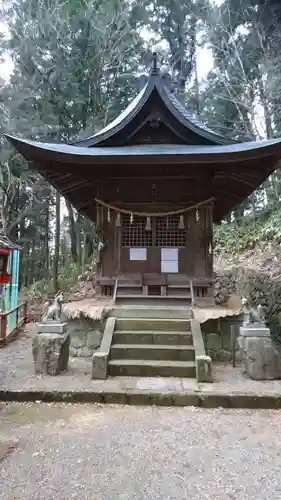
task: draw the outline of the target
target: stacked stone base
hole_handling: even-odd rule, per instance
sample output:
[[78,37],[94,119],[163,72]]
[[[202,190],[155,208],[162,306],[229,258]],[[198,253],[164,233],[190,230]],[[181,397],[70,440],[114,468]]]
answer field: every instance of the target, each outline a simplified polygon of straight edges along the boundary
[[248,328],[240,327],[240,335],[238,338],[238,343],[240,347],[244,369],[248,376],[254,380],[268,380],[281,379],[281,352],[270,337],[270,330],[265,327],[252,327]]
[[38,333],[34,336],[32,344],[32,349],[35,371],[36,374],[46,374],[54,376],[68,369],[70,341],[70,335],[66,332],[66,323],[59,323],[49,322],[47,323],[43,323],[39,326]]
[[75,357],[91,358],[100,346],[102,338],[102,334],[104,327],[104,321],[100,320],[92,320],[84,318],[80,318],[78,319],[68,320],[67,324],[70,335],[70,356]]

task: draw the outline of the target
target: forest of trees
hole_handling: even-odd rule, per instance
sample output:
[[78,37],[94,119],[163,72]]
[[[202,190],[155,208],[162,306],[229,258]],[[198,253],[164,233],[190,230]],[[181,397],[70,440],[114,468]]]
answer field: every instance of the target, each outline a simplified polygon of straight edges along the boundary
[[[71,141],[88,135],[99,129],[121,112],[140,87],[141,74],[147,71],[153,46],[161,40],[168,48],[163,58],[180,85],[184,78],[186,106],[217,132],[238,140],[256,140],[281,136],[281,3],[277,0],[226,0],[219,2],[208,0],[69,0],[6,0],[0,14],[4,33],[0,37],[0,57],[12,58],[13,68],[9,79],[0,79],[1,144],[0,155],[0,231],[23,246],[22,285],[28,286],[41,279],[57,288],[59,276],[83,273],[93,258],[96,239],[94,226],[79,214],[52,189],[43,179],[33,172],[3,137],[3,132],[43,141]],[[249,218],[269,217],[281,213],[281,175],[277,170],[251,197],[228,218],[228,223],[245,224]],[[203,80],[199,77],[202,49],[213,60],[213,66]]]

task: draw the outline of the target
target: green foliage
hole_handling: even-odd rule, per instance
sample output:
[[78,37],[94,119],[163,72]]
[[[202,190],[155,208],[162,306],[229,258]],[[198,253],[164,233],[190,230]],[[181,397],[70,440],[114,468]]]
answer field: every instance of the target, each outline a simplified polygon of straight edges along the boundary
[[237,222],[223,223],[215,228],[214,234],[215,250],[218,255],[223,254],[233,256],[247,249],[252,249],[258,244],[260,247],[268,245],[269,242],[274,243],[281,243],[281,210],[276,210],[269,214],[265,213],[261,214],[259,218],[255,219],[250,217],[239,224]]
[[[66,2],[59,0],[39,0],[35,2],[31,0],[14,0],[6,15],[11,34],[9,45],[15,66],[9,88],[11,95],[10,104],[13,120],[9,127],[14,126],[15,119],[27,137],[61,140],[71,140],[81,133],[89,132],[102,126],[118,112],[119,92],[126,103],[134,91],[134,78],[125,80],[120,85],[120,75],[136,70],[139,59],[140,37],[131,24],[131,11],[128,3],[120,0],[92,0],[88,2],[81,0]],[[124,87],[127,93],[124,97]]]
[[[26,300],[41,299],[53,294],[54,292],[52,282],[46,279],[42,279],[37,281],[36,281],[31,285],[27,287],[25,286],[21,288],[21,300],[28,299]],[[71,262],[66,266],[62,266],[59,271],[58,280],[59,284],[59,288],[65,292],[71,292],[73,288],[77,283],[79,275],[79,267],[75,263]]]
[[79,275],[79,268],[75,263],[71,262],[66,266],[64,267],[59,270],[58,280],[59,284],[59,288],[64,291],[71,291],[74,285],[77,283]]

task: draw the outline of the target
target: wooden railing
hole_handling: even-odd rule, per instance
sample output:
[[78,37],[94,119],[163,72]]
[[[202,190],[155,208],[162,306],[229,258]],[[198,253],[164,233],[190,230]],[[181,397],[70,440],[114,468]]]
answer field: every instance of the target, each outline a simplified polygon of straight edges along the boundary
[[192,307],[195,307],[195,301],[194,292],[193,283],[191,279],[190,281],[190,289],[191,299],[191,303]]
[[116,302],[116,300],[118,285],[119,277],[118,275],[115,281],[114,289],[113,294],[113,304],[117,303]]
[[[16,332],[20,328],[27,322],[27,302],[22,302],[12,309],[8,310],[9,311],[0,312],[0,347],[7,344],[7,343]],[[9,328],[8,323],[8,317],[13,314],[15,315],[15,320],[13,328]]]

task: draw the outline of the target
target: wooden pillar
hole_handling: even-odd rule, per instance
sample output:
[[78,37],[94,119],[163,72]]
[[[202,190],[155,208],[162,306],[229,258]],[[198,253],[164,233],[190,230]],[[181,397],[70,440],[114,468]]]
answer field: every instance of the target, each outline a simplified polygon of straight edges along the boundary
[[[101,277],[101,268],[102,250],[98,250],[97,252],[96,269],[96,282],[95,286],[96,294],[100,296],[102,292],[102,288],[99,282],[99,281]],[[101,229],[101,208],[98,204],[96,207],[96,226],[99,232]]]
[[212,277],[213,273],[213,205],[209,205],[208,210],[208,225],[209,225],[208,229],[208,233],[209,245],[212,245],[210,249],[208,245],[208,267],[207,272],[208,270],[208,275]]
[[116,236],[116,254],[115,258],[116,266],[116,273],[118,277],[121,273],[121,248],[122,240],[121,242],[122,236],[122,216],[120,213],[120,225],[116,226],[115,230]]
[[24,313],[23,311],[24,319],[24,324],[27,323],[28,319],[28,303],[26,300],[24,303]]

